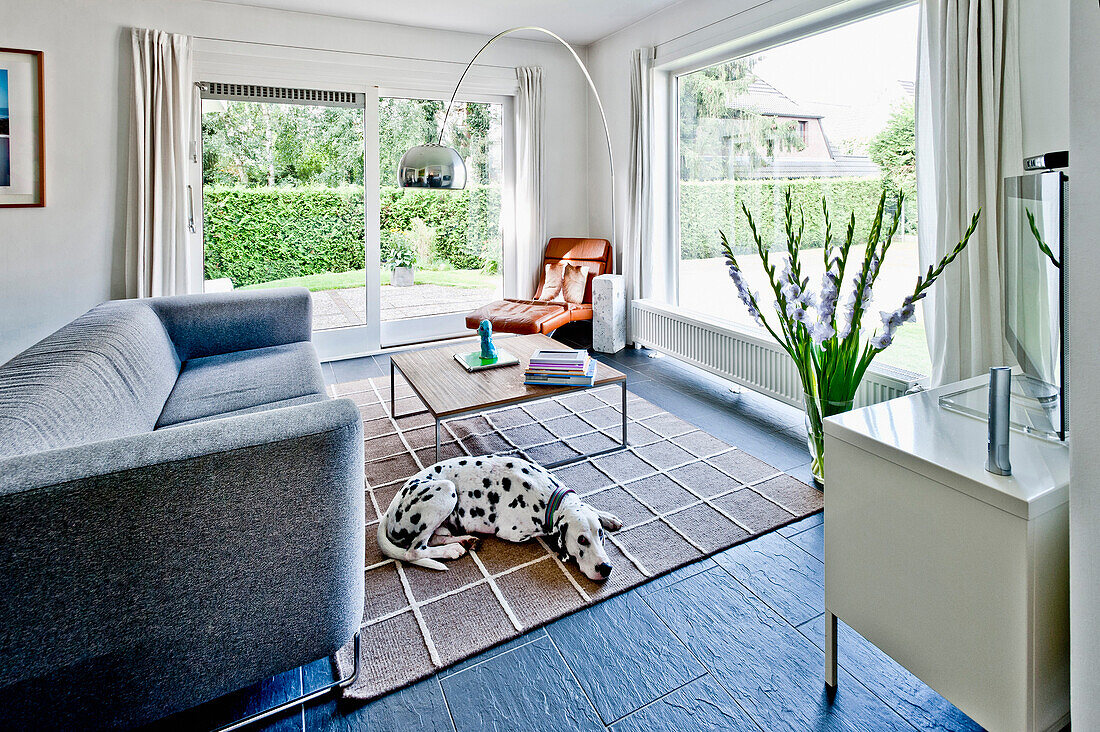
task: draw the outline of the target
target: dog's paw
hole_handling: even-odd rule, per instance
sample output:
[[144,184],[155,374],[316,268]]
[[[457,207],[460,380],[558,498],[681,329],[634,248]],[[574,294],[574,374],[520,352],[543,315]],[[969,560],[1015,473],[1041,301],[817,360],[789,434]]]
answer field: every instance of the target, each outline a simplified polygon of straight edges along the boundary
[[605,530],[612,531],[619,531],[623,526],[623,522],[616,516],[608,512],[600,511],[599,514],[599,518],[601,525]]
[[481,547],[481,538],[472,536],[465,539],[460,544],[471,551],[478,551]]
[[461,543],[452,543],[439,548],[440,549],[439,556],[445,559],[458,559],[466,553],[466,547]]

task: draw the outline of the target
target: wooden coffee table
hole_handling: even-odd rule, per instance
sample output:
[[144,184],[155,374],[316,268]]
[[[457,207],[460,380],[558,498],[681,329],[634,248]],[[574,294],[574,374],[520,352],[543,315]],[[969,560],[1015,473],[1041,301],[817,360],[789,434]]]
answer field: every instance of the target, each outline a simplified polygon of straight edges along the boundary
[[[390,407],[395,418],[412,416],[427,413],[435,419],[435,456],[438,463],[440,451],[440,427],[441,421],[494,408],[533,401],[618,383],[622,394],[622,433],[619,445],[548,464],[543,467],[558,467],[591,457],[624,449],[627,445],[627,400],[626,375],[598,361],[593,387],[524,385],[524,373],[533,354],[542,349],[565,349],[569,347],[544,335],[536,334],[498,340],[498,348],[513,354],[520,359],[520,364],[469,373],[454,358],[454,354],[468,352],[477,346],[469,342],[422,350],[402,352],[391,356]],[[427,409],[400,415],[395,413],[395,372],[400,372]]]

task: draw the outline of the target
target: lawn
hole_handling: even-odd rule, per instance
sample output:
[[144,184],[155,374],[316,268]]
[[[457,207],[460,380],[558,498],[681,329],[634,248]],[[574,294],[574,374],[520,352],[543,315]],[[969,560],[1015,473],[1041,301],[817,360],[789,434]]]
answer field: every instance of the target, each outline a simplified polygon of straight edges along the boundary
[[898,330],[891,346],[876,357],[875,363],[890,365],[925,375],[931,374],[931,364],[923,322],[907,323]]
[[[365,270],[355,270],[339,273],[322,273],[311,275],[285,278],[238,288],[245,290],[286,287],[305,287],[311,291],[318,291],[365,287]],[[414,280],[415,284],[431,284],[468,289],[485,288],[494,288],[498,286],[500,274],[487,274],[479,270],[427,270],[416,268]],[[381,275],[381,285],[390,284],[390,270],[383,269]]]

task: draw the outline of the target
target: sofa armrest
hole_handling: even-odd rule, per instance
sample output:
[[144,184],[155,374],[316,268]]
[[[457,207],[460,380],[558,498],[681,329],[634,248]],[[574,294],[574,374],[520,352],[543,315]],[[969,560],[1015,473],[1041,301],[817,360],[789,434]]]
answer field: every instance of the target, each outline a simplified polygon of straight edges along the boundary
[[176,348],[181,361],[194,358],[310,340],[312,332],[312,301],[308,289],[296,287],[261,290],[236,291],[153,298],[147,301],[161,319]]
[[333,653],[354,634],[362,620],[364,589],[364,491],[362,422],[353,401],[340,399],[204,422],[91,444],[0,460],[0,646],[0,687],[43,677],[104,659],[157,657],[165,661],[156,677],[142,679],[144,699],[178,701],[181,709]]

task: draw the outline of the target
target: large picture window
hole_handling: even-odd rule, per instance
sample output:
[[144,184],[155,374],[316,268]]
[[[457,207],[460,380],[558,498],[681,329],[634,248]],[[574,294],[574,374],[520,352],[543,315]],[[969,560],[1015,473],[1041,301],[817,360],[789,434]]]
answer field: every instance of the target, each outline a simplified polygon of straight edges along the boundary
[[[858,237],[865,236],[883,190],[887,191],[890,210],[898,193],[904,194],[902,224],[876,285],[874,306],[869,309],[876,321],[878,310],[893,310],[911,290],[918,272],[915,168],[914,93],[917,52],[917,10],[915,6],[885,13],[780,46],[677,76],[679,169],[678,180],[679,226],[678,306],[752,328],[758,327],[737,300],[720,252],[719,229],[728,235],[754,291],[767,292],[767,280],[741,205],[748,206],[770,251],[769,261],[779,261],[783,244],[783,198],[788,187],[805,220],[803,247],[821,252],[825,235],[820,198],[827,197],[835,236],[843,234],[842,218],[855,211]],[[931,369],[920,311],[917,321],[900,328],[893,344],[877,361],[926,375]],[[803,266],[816,292],[824,266],[823,258],[807,251]]]

